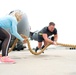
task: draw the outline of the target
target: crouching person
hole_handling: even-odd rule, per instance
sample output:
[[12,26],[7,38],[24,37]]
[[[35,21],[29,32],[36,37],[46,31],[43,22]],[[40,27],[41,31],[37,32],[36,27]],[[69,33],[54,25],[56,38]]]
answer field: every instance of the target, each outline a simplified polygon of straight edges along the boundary
[[[8,56],[8,51],[9,45],[11,38],[11,34],[15,36],[17,38],[24,43],[26,43],[26,39],[23,39],[19,34],[17,31],[17,25],[20,20],[21,20],[22,16],[22,12],[20,11],[15,11],[13,15],[12,16],[10,12],[10,15],[8,15],[2,18],[0,18],[0,41],[1,39],[0,47],[2,51],[2,56],[0,56],[0,62],[3,63],[15,63],[15,61],[9,57]],[[10,31],[10,33],[6,30],[9,29]]]
[[[57,29],[55,27],[55,23],[54,22],[51,22],[50,21],[49,26],[45,27],[40,31],[38,33],[38,45],[35,50],[36,53],[38,49],[44,48],[47,44],[48,43],[50,43],[56,45],[57,40],[58,38]],[[50,39],[48,37],[52,35],[53,35],[55,36]],[[44,42],[44,45],[42,47],[42,42]]]

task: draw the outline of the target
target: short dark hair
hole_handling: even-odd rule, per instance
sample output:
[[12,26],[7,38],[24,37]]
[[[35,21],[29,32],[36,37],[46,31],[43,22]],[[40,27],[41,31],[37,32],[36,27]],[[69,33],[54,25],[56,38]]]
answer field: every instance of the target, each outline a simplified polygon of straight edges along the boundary
[[49,25],[49,26],[54,25],[55,27],[55,23],[54,22],[50,22]]

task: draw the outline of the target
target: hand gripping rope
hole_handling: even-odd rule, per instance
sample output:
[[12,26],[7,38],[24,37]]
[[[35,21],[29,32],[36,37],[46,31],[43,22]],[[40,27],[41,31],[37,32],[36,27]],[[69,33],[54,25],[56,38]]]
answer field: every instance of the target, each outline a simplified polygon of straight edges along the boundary
[[[50,43],[48,44],[42,49],[38,52],[36,52],[33,50],[32,49],[29,41],[27,36],[26,36],[22,34],[20,35],[25,39],[27,39],[26,44],[27,42],[28,48],[29,50],[32,54],[37,55],[41,54],[49,45],[52,45]],[[60,45],[65,47],[69,47],[76,48],[76,45],[68,44],[57,43],[57,45]],[[8,52],[11,52],[14,47],[18,41],[18,39],[15,39],[15,40],[11,48],[11,49],[8,50]]]
[[[27,36],[26,36],[22,34],[21,35],[25,40],[26,38],[26,42],[28,46],[29,51],[33,54],[36,55],[42,54],[41,53],[50,45],[52,45],[50,43],[48,44],[42,49],[38,52],[36,52],[33,50],[32,49],[29,41]],[[76,48],[76,45],[67,44],[57,43],[57,45],[60,45],[65,47],[69,47]],[[8,53],[12,51],[18,41],[18,39],[15,39],[15,40],[12,46],[8,51]]]

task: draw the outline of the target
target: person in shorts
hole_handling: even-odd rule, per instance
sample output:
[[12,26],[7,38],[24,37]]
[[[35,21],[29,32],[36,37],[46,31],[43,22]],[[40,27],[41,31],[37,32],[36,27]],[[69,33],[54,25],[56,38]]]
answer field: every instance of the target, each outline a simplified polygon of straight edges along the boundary
[[[55,23],[54,22],[50,22],[48,26],[44,27],[43,29],[38,32],[38,46],[36,47],[35,52],[37,52],[37,50],[38,50],[45,47],[48,43],[50,43],[56,45],[56,44],[58,37],[57,29],[55,27]],[[47,38],[52,35],[53,35],[54,35],[51,39]],[[44,45],[42,47],[42,42],[44,42]]]

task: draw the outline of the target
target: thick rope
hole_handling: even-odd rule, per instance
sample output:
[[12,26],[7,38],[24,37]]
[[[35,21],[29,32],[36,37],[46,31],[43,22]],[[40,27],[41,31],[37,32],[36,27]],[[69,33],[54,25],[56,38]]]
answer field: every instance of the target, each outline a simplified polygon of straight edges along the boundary
[[76,48],[76,45],[68,44],[57,43],[57,45],[60,45],[65,47],[69,47]]
[[48,44],[42,49],[38,52],[35,52],[35,51],[31,49],[30,43],[27,39],[28,43],[27,41],[29,51],[33,54],[36,55],[38,55],[42,53],[50,44]]
[[[42,49],[38,52],[35,52],[35,51],[31,49],[31,46],[29,40],[27,39],[27,43],[29,51],[33,54],[36,55],[42,54],[41,53],[50,45],[52,44],[48,44]],[[65,47],[69,47],[76,48],[76,45],[67,44],[57,43],[57,45],[60,45]],[[24,35],[21,35],[25,40],[27,37]]]
[[[18,39],[15,39],[13,45],[12,46],[8,51],[8,53],[11,52],[16,45],[16,44],[18,41]],[[3,55],[1,54],[0,54],[1,57]]]
[[[38,52],[35,52],[35,50],[32,50],[30,43],[27,36],[21,34],[21,35],[25,40],[26,38],[26,42],[28,46],[29,51],[33,54],[36,55],[42,54],[41,53],[50,45],[52,44],[48,44],[42,49]],[[60,45],[65,47],[69,47],[76,48],[76,45],[67,44],[57,43],[57,45]],[[15,39],[15,40],[11,48],[11,49],[8,50],[8,53],[12,51],[18,41],[18,39]],[[0,54],[0,56],[1,56],[1,55]]]
[[17,40],[16,38],[12,46],[8,51],[8,53],[11,52],[16,45],[17,41],[18,43],[18,38]]
[[28,47],[29,50],[32,54],[37,55],[41,54],[50,44],[48,44],[42,49],[38,52],[35,52],[35,50],[32,50],[30,43],[27,37],[26,36],[21,34],[21,36],[25,39],[27,39],[27,43]]

